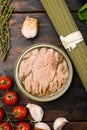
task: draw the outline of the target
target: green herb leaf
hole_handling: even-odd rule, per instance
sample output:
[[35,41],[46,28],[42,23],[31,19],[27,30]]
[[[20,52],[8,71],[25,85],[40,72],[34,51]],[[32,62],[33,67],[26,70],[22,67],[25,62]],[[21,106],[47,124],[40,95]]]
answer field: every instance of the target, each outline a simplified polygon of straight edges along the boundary
[[86,20],[87,18],[87,2],[78,12],[78,16],[80,20]]

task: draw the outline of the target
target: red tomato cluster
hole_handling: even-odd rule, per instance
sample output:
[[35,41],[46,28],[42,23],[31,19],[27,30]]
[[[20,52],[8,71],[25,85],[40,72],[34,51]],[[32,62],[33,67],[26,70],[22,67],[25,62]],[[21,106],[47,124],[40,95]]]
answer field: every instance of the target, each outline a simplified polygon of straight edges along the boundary
[[[16,104],[18,100],[18,96],[16,92],[12,91],[8,91],[4,93],[3,100],[6,105],[12,106]],[[19,106],[14,106],[13,111],[12,109],[12,114],[14,118],[21,120],[25,118],[27,113],[27,111],[26,107],[22,105],[17,105]],[[12,79],[8,76],[3,76],[1,77],[0,78],[0,90],[4,90],[4,91],[11,88],[12,84]],[[16,127],[16,130],[30,130],[30,124],[26,122],[19,122]],[[0,130],[12,130],[12,127],[10,123],[6,121],[7,122],[0,123]],[[1,121],[4,117],[5,113],[3,109],[4,108],[0,108],[0,119]]]
[[[30,124],[27,122],[19,122],[17,125],[15,130],[31,130]],[[9,122],[2,122],[4,123],[0,123],[0,130],[12,130],[12,127]]]

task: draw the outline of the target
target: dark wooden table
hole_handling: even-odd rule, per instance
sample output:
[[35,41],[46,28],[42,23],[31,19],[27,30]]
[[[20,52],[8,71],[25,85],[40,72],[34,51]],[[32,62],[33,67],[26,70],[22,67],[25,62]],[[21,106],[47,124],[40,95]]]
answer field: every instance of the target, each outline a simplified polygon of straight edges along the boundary
[[[34,103],[42,106],[45,112],[44,116],[43,121],[48,123],[52,129],[53,121],[58,117],[66,117],[69,121],[69,123],[63,127],[63,130],[87,130],[87,94],[84,89],[83,85],[82,85],[80,80],[76,72],[74,67],[73,66],[74,71],[73,80],[67,92],[62,96],[60,98],[50,102],[44,103],[38,102],[31,100],[23,95],[19,90],[15,82],[14,75],[14,68],[16,60],[20,53],[23,51],[32,44],[36,43],[37,44],[43,42],[48,43],[52,43],[60,47],[61,48],[63,48],[61,44],[58,36],[53,26],[48,17],[39,0],[13,0],[13,1],[12,5],[15,6],[15,11],[12,16],[9,22],[11,37],[11,48],[8,55],[6,60],[4,61],[6,62],[0,62],[0,75],[7,75],[11,77],[13,81],[13,85],[11,89],[16,91],[17,92],[19,96],[19,100],[17,104],[17,105],[20,104],[25,105],[29,103]],[[36,38],[32,39],[26,39],[22,36],[21,31],[21,27],[24,20],[26,16],[34,17],[38,19],[39,21],[39,30],[38,35]],[[79,9],[84,5],[86,1],[84,0],[66,0],[66,1],[75,20],[80,30],[81,31],[86,42],[87,44],[87,29],[85,23],[86,22],[83,22],[79,21],[77,14],[78,9]],[[23,120],[28,121],[32,120],[31,119],[31,117],[29,113],[28,113],[27,117]],[[16,124],[18,121],[16,120],[10,115],[11,120]],[[6,105],[6,109],[11,112],[11,111],[13,107],[7,107]],[[3,96],[4,92],[2,91],[0,91],[0,96]]]

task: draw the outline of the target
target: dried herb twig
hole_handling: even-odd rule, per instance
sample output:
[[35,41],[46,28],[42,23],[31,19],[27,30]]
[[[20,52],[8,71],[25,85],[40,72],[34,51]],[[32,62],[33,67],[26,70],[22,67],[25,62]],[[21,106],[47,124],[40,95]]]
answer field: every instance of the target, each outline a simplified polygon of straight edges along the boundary
[[9,38],[10,34],[9,36],[9,30],[8,21],[12,14],[14,10],[14,7],[10,6],[10,2],[11,4],[12,0],[0,0],[0,61],[4,61],[6,57],[6,55],[7,55],[10,48],[10,36]]

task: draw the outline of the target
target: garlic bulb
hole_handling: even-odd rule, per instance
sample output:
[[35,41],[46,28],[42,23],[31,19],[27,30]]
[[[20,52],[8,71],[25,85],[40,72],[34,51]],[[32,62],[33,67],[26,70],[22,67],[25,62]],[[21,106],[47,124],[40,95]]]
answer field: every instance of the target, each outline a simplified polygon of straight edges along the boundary
[[38,122],[40,123],[36,123],[34,127],[34,130],[51,130],[49,126],[47,126],[49,125],[43,122]]
[[30,104],[26,104],[28,105],[26,106],[29,110],[32,117],[36,122],[40,122],[42,120],[43,116],[44,113],[42,108],[38,105],[29,103]]
[[65,119],[67,118],[62,117],[58,117],[60,118],[57,118],[54,122],[53,126],[54,130],[61,130],[64,125],[69,121]]
[[33,38],[37,35],[38,29],[38,20],[34,18],[31,18],[27,16],[22,26],[22,27],[21,31],[24,37],[27,38]]

